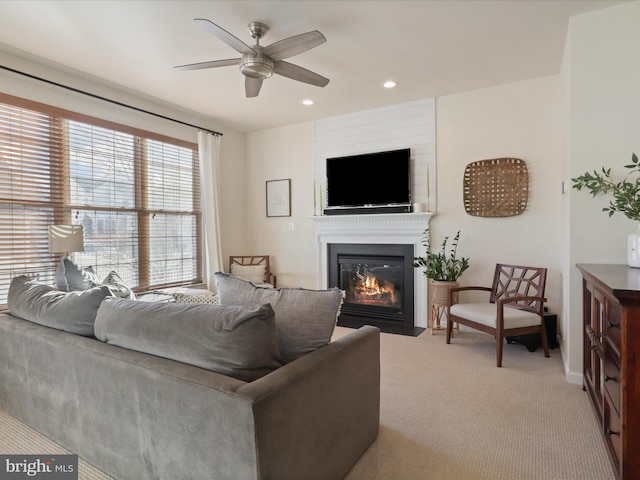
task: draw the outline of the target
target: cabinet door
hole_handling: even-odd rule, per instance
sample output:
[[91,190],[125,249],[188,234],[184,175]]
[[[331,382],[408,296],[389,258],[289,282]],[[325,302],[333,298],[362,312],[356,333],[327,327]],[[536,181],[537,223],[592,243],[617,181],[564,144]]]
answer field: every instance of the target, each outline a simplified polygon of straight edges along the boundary
[[601,421],[602,421],[603,398],[602,387],[603,381],[602,348],[601,341],[603,330],[603,322],[606,315],[607,300],[603,293],[592,285],[588,284],[585,289],[585,315],[584,319],[585,323],[584,354],[584,376],[585,386],[592,398]]

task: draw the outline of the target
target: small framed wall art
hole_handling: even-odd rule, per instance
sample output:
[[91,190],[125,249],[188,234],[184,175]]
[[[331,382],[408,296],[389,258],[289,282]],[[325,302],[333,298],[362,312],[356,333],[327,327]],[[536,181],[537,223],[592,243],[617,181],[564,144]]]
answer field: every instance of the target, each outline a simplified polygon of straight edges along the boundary
[[291,212],[290,179],[282,179],[278,180],[266,181],[266,217],[284,217],[291,216]]

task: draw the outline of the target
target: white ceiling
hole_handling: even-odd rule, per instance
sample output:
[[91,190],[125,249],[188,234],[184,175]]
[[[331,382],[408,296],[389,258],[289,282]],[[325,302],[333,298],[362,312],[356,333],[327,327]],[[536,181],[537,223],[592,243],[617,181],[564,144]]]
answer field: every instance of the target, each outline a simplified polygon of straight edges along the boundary
[[[210,117],[233,128],[248,132],[383,106],[555,74],[559,73],[569,17],[624,2],[612,0],[559,0],[327,1],[170,1],[56,1],[0,0],[0,43],[24,52]],[[194,18],[207,18],[250,45],[254,43],[245,28],[250,20],[266,23],[271,29],[260,43],[265,46],[284,38],[313,30],[322,31],[328,42],[287,60],[332,79],[324,89],[277,76],[265,80],[258,98],[245,98],[243,77],[236,66],[194,71],[174,71],[175,65],[238,57],[236,52],[193,21]],[[381,84],[389,78],[399,82],[394,90],[382,89]],[[300,102],[309,97],[317,103],[305,108]]]

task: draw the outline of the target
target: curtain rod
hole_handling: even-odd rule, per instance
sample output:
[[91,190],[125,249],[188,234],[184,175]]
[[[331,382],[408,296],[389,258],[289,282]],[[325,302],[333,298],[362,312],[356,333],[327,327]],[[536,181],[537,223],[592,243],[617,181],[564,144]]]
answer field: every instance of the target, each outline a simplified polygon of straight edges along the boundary
[[94,98],[143,113],[167,120],[197,129],[214,135],[223,136],[223,134],[219,132],[185,122],[169,117],[149,111],[130,105],[114,100],[59,83],[49,80],[24,72],[2,65],[0,65],[2,69],[40,81],[46,83]]

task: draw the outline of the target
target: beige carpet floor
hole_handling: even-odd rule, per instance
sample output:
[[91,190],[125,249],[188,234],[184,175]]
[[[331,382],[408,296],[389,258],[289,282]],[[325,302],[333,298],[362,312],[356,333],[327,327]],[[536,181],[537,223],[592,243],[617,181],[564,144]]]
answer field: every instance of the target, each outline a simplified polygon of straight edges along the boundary
[[[379,437],[350,472],[346,480],[611,480],[614,476],[587,395],[580,386],[568,384],[564,377],[559,349],[551,350],[551,358],[545,359],[541,350],[531,353],[522,345],[506,345],[502,368],[495,368],[495,343],[489,335],[463,332],[448,346],[442,333],[431,336],[428,331],[417,337],[383,334],[381,342],[382,382],[381,425]],[[62,448],[0,411],[0,453],[33,454],[66,453]],[[80,459],[79,480],[103,480],[111,478]],[[337,327],[336,336],[347,334],[349,329]]]

